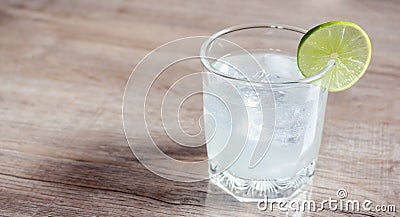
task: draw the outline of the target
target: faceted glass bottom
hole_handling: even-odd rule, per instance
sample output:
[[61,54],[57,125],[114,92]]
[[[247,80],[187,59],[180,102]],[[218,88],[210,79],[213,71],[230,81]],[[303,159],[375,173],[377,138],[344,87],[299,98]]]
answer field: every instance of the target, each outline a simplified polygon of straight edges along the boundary
[[300,170],[294,177],[286,179],[272,180],[248,180],[233,176],[228,170],[222,171],[211,161],[209,167],[209,172],[212,182],[230,194],[240,202],[256,202],[267,199],[269,202],[276,201],[281,201],[288,200],[296,194],[301,189],[312,182],[313,174],[314,176],[315,161],[312,161],[309,165]]

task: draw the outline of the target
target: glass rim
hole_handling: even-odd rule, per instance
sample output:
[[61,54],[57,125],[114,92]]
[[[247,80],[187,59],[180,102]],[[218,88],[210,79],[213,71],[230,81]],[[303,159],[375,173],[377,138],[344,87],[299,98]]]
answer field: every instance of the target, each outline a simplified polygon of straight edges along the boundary
[[[243,30],[264,28],[267,29],[277,29],[286,30],[299,33],[303,35],[308,31],[301,28],[287,25],[275,24],[255,23],[257,24],[248,24],[238,25],[226,28],[219,31],[210,36],[201,46],[200,51],[200,59],[202,64],[208,71],[225,78],[248,83],[259,84],[279,85],[300,84],[306,84],[321,79],[323,76],[335,63],[333,60],[328,61],[327,65],[317,73],[315,75],[295,80],[283,81],[276,82],[266,81],[253,81],[241,78],[234,77],[221,73],[219,70],[215,69],[209,61],[210,57],[208,57],[206,53],[213,42],[217,39],[225,40],[236,45],[236,44],[225,39],[222,39],[221,37],[230,33]],[[246,51],[248,51],[238,45],[237,46]]]

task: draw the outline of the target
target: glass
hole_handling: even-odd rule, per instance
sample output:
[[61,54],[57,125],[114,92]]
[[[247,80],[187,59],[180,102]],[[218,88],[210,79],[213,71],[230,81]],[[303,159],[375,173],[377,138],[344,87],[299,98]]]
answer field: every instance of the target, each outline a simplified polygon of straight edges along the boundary
[[240,201],[279,200],[288,199],[304,186],[311,183],[320,146],[323,127],[324,116],[328,92],[323,86],[328,82],[321,76],[334,64],[330,61],[321,72],[312,77],[304,78],[298,69],[296,61],[297,46],[305,31],[291,26],[258,24],[232,27],[218,32],[212,36],[203,44],[200,53],[201,61],[206,71],[203,75],[203,92],[204,124],[209,162],[209,173],[212,181]]

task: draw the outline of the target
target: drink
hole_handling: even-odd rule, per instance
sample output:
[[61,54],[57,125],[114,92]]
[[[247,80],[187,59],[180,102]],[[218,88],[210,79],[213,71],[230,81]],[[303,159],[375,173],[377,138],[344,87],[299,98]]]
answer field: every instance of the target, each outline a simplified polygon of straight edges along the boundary
[[[229,188],[229,183],[240,180],[245,185],[243,193],[249,191],[257,194],[267,191],[270,186],[261,184],[266,180],[277,185],[286,185],[286,182],[281,180],[301,181],[311,175],[308,170],[312,171],[318,154],[321,137],[327,92],[319,86],[308,84],[290,88],[272,86],[272,91],[275,98],[275,104],[267,100],[264,104],[260,104],[262,100],[258,100],[254,95],[264,93],[258,88],[254,89],[245,85],[237,84],[238,92],[243,98],[229,97],[230,92],[221,83],[226,81],[219,79],[214,79],[204,86],[204,90],[227,100],[230,106],[231,114],[217,98],[210,95],[204,95],[204,113],[215,118],[215,123],[219,124],[215,133],[212,131],[214,123],[209,118],[205,118],[205,129],[207,141],[208,158],[213,159],[210,164],[210,171],[213,175],[221,173],[215,176],[214,181],[219,179],[221,185],[225,188]],[[257,73],[254,69],[254,61],[247,53],[224,56],[221,60],[241,69],[250,80],[277,82],[302,79],[303,77],[298,70],[295,57],[274,53],[251,53],[267,74]],[[241,137],[249,136],[245,144],[232,142],[229,147],[236,149],[244,148],[238,159],[232,164],[231,159],[235,156],[230,156],[229,150],[218,155],[223,149],[230,136],[232,136],[231,141],[239,141]],[[257,144],[267,149],[270,142],[270,146],[267,153],[254,168],[250,168],[249,161]],[[226,67],[225,63],[217,62],[213,67],[227,75],[237,78],[244,78],[244,75],[237,74],[233,68]],[[231,125],[246,123],[248,124],[248,131],[240,130],[230,133]],[[262,127],[266,130],[266,134],[271,135],[274,130],[272,140],[269,136],[260,141],[259,137]],[[246,107],[247,117],[241,109],[234,105],[244,103]],[[235,114],[238,118],[232,123],[229,116]],[[275,116],[276,124],[268,119]],[[274,197],[276,192],[271,192],[269,197]],[[228,168],[225,172],[220,171],[220,168]],[[233,187],[230,191],[239,191]],[[270,87],[266,85],[267,93]]]
[[204,118],[207,149],[209,160],[209,171],[212,181],[240,201],[257,201],[261,199],[278,200],[289,198],[304,186],[310,183],[314,174],[314,168],[320,146],[326,102],[328,93],[321,83],[323,79],[318,77],[306,78],[300,73],[296,61],[294,48],[302,35],[300,30],[287,27],[265,26],[245,27],[240,27],[224,30],[216,34],[208,41],[203,44],[202,55],[210,59],[201,59],[208,73],[203,76],[204,104]]

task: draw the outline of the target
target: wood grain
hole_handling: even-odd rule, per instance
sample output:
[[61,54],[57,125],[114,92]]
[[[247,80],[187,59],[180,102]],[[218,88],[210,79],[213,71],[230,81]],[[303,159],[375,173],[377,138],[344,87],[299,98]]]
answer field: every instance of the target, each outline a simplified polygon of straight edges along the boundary
[[[121,113],[122,98],[125,85],[133,68],[148,52],[162,44],[178,38],[196,35],[209,35],[222,28],[239,24],[257,22],[283,23],[306,28],[330,20],[338,19],[356,22],[365,29],[372,39],[373,55],[369,70],[356,86],[341,93],[330,94],[328,102],[323,140],[313,185],[308,187],[300,196],[320,201],[334,196],[339,188],[346,188],[351,199],[370,200],[377,204],[394,204],[400,209],[400,104],[400,30],[399,1],[393,1],[253,1],[246,3],[239,1],[109,1],[105,0],[91,1],[50,1],[44,0],[34,1],[2,0],[0,4],[0,144],[0,215],[6,216],[232,216],[300,215],[323,216],[398,216],[398,211],[394,213],[343,212],[326,210],[320,213],[264,212],[258,210],[256,204],[239,203],[207,181],[192,183],[171,182],[155,175],[142,166],[132,154],[124,136]],[[166,149],[167,153],[182,159],[205,159],[205,149],[183,155],[175,149]],[[141,142],[141,135],[137,135],[137,141]]]

